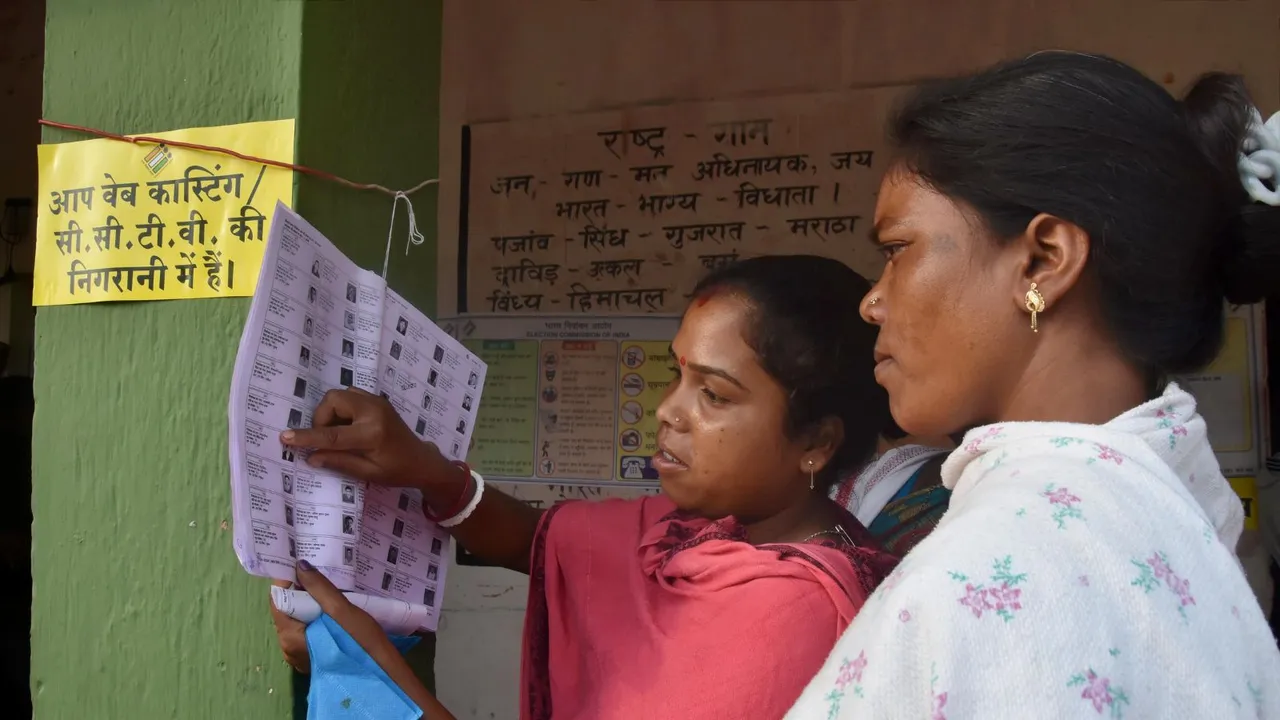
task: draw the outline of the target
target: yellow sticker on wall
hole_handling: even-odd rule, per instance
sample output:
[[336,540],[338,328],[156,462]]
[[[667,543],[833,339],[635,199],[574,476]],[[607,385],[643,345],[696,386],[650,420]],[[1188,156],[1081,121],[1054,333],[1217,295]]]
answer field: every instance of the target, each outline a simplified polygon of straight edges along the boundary
[[[293,178],[290,170],[247,161],[226,154],[167,145],[133,144],[109,138],[38,146],[39,191],[33,303],[40,306],[105,302],[252,296],[265,247],[265,235],[278,200],[291,205]],[[155,138],[230,149],[245,155],[293,163],[295,122],[291,119],[160,133]]]
[[1244,530],[1258,530],[1257,507],[1258,497],[1256,479],[1252,477],[1236,477],[1228,479],[1233,489],[1240,498],[1244,511]]

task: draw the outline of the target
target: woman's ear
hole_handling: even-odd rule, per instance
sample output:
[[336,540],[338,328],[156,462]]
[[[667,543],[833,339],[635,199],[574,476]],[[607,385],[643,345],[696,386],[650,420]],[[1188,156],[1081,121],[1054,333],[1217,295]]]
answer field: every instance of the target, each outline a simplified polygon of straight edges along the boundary
[[844,440],[844,431],[843,422],[835,416],[828,416],[816,424],[809,433],[807,447],[801,457],[801,470],[804,474],[821,472],[829,464]]
[[1041,213],[1029,222],[1021,240],[1027,252],[1021,280],[1017,287],[1013,288],[1015,302],[1020,309],[1025,308],[1027,291],[1034,282],[1036,289],[1043,298],[1046,308],[1051,308],[1078,283],[1087,264],[1090,247],[1090,239],[1087,233],[1079,226],[1055,216]]

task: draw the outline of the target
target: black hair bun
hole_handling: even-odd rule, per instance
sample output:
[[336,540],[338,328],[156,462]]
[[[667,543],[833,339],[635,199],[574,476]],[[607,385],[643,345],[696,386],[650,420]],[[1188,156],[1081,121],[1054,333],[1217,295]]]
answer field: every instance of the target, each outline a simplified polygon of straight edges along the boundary
[[1226,300],[1233,304],[1252,304],[1277,295],[1280,284],[1280,208],[1256,202],[1247,194],[1240,178],[1239,159],[1258,114],[1242,78],[1235,74],[1212,72],[1198,78],[1182,101],[1189,131],[1205,158],[1210,162],[1218,183],[1222,212],[1229,218],[1218,250],[1220,283]]

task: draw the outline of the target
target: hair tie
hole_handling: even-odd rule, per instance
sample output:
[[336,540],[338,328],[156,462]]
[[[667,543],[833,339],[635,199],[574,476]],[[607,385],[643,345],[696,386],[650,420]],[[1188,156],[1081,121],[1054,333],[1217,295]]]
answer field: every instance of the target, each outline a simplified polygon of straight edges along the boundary
[[1246,192],[1253,201],[1280,208],[1280,113],[1276,113],[1264,123],[1259,111],[1255,108],[1251,111],[1252,119],[1243,142],[1238,164],[1241,182]]

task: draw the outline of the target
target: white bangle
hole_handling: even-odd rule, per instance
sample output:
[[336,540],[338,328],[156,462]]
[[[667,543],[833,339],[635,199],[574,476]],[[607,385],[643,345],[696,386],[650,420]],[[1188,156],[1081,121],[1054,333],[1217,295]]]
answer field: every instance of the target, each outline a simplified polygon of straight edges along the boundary
[[439,521],[437,525],[444,528],[451,528],[456,526],[468,519],[478,506],[481,500],[483,493],[485,484],[482,476],[474,470],[470,470],[471,475],[475,483],[475,490],[471,498],[463,509],[453,517]]

